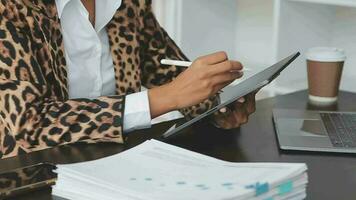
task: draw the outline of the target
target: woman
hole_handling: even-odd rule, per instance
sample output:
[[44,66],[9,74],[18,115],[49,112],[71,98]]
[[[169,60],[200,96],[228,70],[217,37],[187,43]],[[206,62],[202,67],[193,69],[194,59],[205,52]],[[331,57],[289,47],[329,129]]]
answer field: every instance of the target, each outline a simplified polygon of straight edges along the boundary
[[[241,76],[242,65],[236,61],[230,61],[224,52],[216,53],[198,58],[188,70],[173,66],[162,66],[159,62],[164,58],[183,60],[187,59],[157,22],[152,12],[150,0],[15,0],[1,1],[0,48],[0,157],[8,157],[61,145],[78,142],[113,142],[122,143],[125,139],[124,134],[136,129],[150,127],[150,119],[173,110],[179,110],[187,117],[193,117],[210,108],[218,99],[216,93],[222,88]],[[248,115],[254,112],[254,94],[249,94],[244,101],[234,103],[234,109],[224,113],[214,114],[215,124],[226,129],[234,128],[247,122]],[[148,87],[148,91],[140,93],[140,86]]]

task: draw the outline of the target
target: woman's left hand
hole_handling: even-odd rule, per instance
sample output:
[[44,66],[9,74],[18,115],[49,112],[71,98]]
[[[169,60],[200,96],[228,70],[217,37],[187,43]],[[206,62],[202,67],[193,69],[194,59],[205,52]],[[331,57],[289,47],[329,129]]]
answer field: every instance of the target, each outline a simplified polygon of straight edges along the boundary
[[250,115],[255,112],[256,108],[255,98],[257,91],[254,92],[249,94],[235,102],[231,104],[231,106],[220,109],[220,111],[216,112],[213,116],[214,124],[219,128],[226,129],[230,129],[237,128],[246,123],[247,123]]

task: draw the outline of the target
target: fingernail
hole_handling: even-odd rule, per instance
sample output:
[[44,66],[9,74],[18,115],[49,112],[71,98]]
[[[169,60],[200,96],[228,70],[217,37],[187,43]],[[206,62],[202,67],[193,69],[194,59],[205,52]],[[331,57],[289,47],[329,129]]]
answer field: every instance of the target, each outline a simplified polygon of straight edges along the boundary
[[245,102],[245,98],[241,98],[239,99],[238,100],[239,103],[244,103]]
[[219,111],[222,113],[226,113],[227,111],[228,110],[224,107],[225,108],[221,108]]

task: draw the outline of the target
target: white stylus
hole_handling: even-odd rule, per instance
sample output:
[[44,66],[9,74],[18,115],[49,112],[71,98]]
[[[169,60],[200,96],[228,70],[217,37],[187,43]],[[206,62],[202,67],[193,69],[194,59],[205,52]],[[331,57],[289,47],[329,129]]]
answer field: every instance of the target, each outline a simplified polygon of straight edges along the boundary
[[[166,59],[162,59],[161,62],[162,65],[171,65],[183,67],[190,67],[192,64],[192,62],[185,61],[175,60]],[[243,70],[240,70],[244,72],[245,71],[252,71],[251,69],[247,68],[243,68]]]
[[161,62],[161,64],[166,65],[171,65],[184,67],[188,67],[192,65],[192,62],[186,61],[172,60],[166,59],[162,59]]

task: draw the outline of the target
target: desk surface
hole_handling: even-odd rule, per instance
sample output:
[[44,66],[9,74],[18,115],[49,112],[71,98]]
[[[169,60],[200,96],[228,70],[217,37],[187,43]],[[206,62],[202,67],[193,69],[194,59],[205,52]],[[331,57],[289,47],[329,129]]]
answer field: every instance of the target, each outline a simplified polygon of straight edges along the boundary
[[[241,162],[305,162],[308,166],[309,183],[308,190],[308,199],[351,199],[356,196],[356,191],[354,187],[356,184],[356,155],[349,154],[321,153],[281,151],[278,147],[272,121],[272,107],[282,108],[315,109],[307,103],[307,95],[306,91],[296,93],[258,101],[257,106],[257,111],[254,115],[250,117],[250,122],[237,130],[225,131],[219,130],[202,122],[187,130],[182,134],[167,142],[194,151],[228,161]],[[158,125],[151,130],[131,134],[129,141],[127,146],[112,144],[107,144],[85,145],[83,144],[61,147],[34,153],[24,156],[2,160],[0,162],[0,172],[6,170],[41,162],[64,163],[70,163],[96,159],[119,152],[136,145],[152,137],[156,137],[161,133],[168,129],[172,122]],[[350,111],[356,111],[356,94],[341,92],[338,105],[332,108],[328,108],[329,110]],[[32,193],[16,199],[30,199],[43,200],[52,199],[48,189]]]

